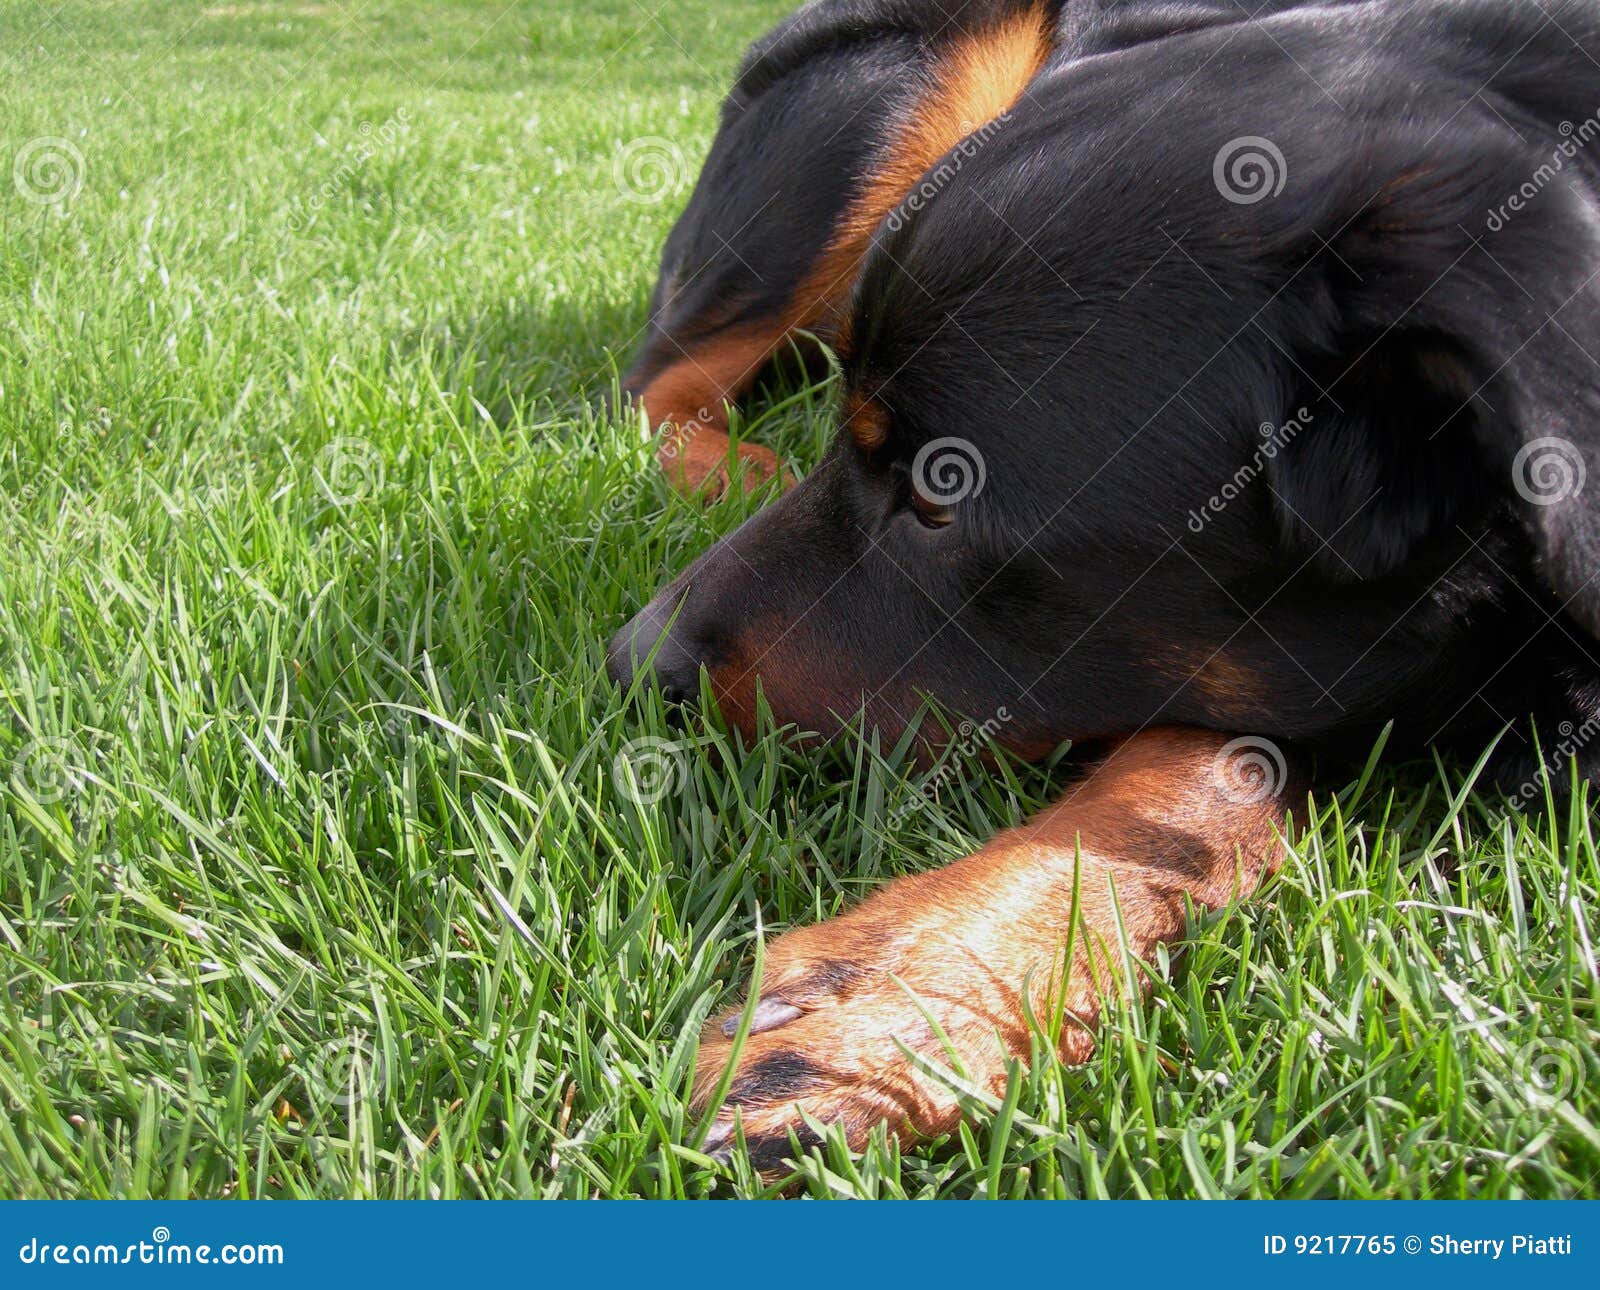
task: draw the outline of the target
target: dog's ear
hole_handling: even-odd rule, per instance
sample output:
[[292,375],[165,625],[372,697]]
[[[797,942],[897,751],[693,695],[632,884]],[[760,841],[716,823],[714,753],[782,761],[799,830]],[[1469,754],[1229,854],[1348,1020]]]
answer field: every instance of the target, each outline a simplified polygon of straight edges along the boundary
[[1262,425],[1272,508],[1283,540],[1295,564],[1307,563],[1328,580],[1340,583],[1379,579],[1399,571],[1426,553],[1429,543],[1452,531],[1452,525],[1484,509],[1490,491],[1473,424],[1480,411],[1470,367],[1444,337],[1399,332],[1383,335],[1364,331],[1318,353],[1301,352],[1295,373],[1300,382],[1290,413],[1277,425]]
[[1600,637],[1600,220],[1579,154],[1590,142],[1600,156],[1600,125],[1592,140],[1564,134],[1545,155],[1497,123],[1474,122],[1402,139],[1362,139],[1355,153],[1312,160],[1298,199],[1288,191],[1261,234],[1296,276],[1274,316],[1300,386],[1284,439],[1268,470],[1284,536],[1335,579],[1377,578],[1402,568],[1433,537],[1507,503],[1527,528],[1539,577],[1566,612]]

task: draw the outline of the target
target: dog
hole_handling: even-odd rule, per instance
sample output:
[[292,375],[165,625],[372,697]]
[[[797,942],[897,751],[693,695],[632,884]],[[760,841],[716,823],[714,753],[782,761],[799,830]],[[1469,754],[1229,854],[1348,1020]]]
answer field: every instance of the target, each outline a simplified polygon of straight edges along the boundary
[[1088,1056],[1103,990],[1132,985],[1157,947],[1183,935],[1187,910],[1246,897],[1281,863],[1313,787],[1390,733],[1390,749],[1492,751],[1483,783],[1571,785],[1600,781],[1600,409],[1600,4],[1593,0],[1354,0],[1237,19],[1153,5],[1093,51],[1055,47],[981,147],[881,215],[833,335],[841,366],[839,430],[817,468],[670,582],[610,643],[611,677],[689,703],[706,675],[727,724],[753,734],[761,695],[778,722],[826,739],[857,724],[938,747],[942,711],[989,722],[1005,750],[1031,760],[1071,743],[1090,758],[1057,803],[952,866],[892,882],[840,918],[787,932],[768,947],[754,997],[709,1024],[701,1048],[696,1097],[705,1104],[740,1046],[706,1149],[744,1147],[763,1172],[817,1140],[809,1122],[840,1125],[854,1147],[881,1124],[904,1140],[952,1131],[963,1101],[942,1071],[956,1054],[971,1085],[996,1096],[1041,1029],[1069,1062]]

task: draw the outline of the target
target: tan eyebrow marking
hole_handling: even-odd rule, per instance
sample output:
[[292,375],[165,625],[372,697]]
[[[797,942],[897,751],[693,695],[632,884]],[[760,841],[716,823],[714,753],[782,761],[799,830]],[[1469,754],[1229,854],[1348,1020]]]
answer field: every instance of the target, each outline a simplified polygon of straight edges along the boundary
[[857,391],[847,398],[844,411],[844,426],[864,451],[872,452],[882,447],[888,438],[889,416],[887,409],[871,395]]

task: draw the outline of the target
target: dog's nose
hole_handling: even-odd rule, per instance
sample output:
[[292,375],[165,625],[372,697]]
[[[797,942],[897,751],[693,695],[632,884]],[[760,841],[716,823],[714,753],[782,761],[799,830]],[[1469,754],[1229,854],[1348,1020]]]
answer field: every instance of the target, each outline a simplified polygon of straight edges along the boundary
[[671,595],[658,598],[645,608],[612,639],[607,651],[607,671],[612,681],[623,688],[630,686],[642,668],[649,668],[648,682],[656,685],[669,703],[687,703],[698,693],[701,661],[683,642],[672,621],[683,596]]

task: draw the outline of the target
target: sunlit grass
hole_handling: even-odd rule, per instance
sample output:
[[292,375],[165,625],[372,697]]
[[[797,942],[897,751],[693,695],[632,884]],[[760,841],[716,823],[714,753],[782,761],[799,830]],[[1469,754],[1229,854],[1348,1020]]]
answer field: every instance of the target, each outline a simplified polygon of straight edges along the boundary
[[[693,1196],[761,1191],[741,1165],[730,1177],[697,1154],[685,1098],[698,1023],[750,966],[757,915],[769,932],[831,913],[886,877],[950,859],[1048,799],[1057,771],[914,775],[888,750],[797,751],[774,737],[736,750],[715,724],[676,728],[651,701],[626,708],[603,679],[602,643],[663,579],[759,503],[732,499],[705,512],[668,494],[637,434],[588,410],[641,321],[655,256],[683,189],[653,204],[623,199],[614,175],[619,149],[639,136],[676,140],[691,174],[741,46],[786,4],[700,0],[650,14],[626,0],[542,0],[505,10],[469,3],[101,5],[75,1],[21,12],[0,76],[0,915],[0,1192],[9,1195]],[[1094,1061],[1068,1070],[1043,1057],[954,1140],[909,1152],[828,1150],[804,1166],[803,1189],[845,1195],[1564,1195],[1593,1193],[1600,1156],[1596,831],[1582,806],[1524,821],[1461,789],[1470,768],[1418,766],[1324,795],[1295,860],[1257,901],[1201,921],[1150,999],[1112,1009]],[[82,169],[61,200],[38,202],[12,181],[13,157],[34,139],[66,140]],[[670,741],[665,794],[639,807],[618,787],[617,753],[647,737]],[[815,460],[829,423],[821,390],[762,428],[801,462]]]

